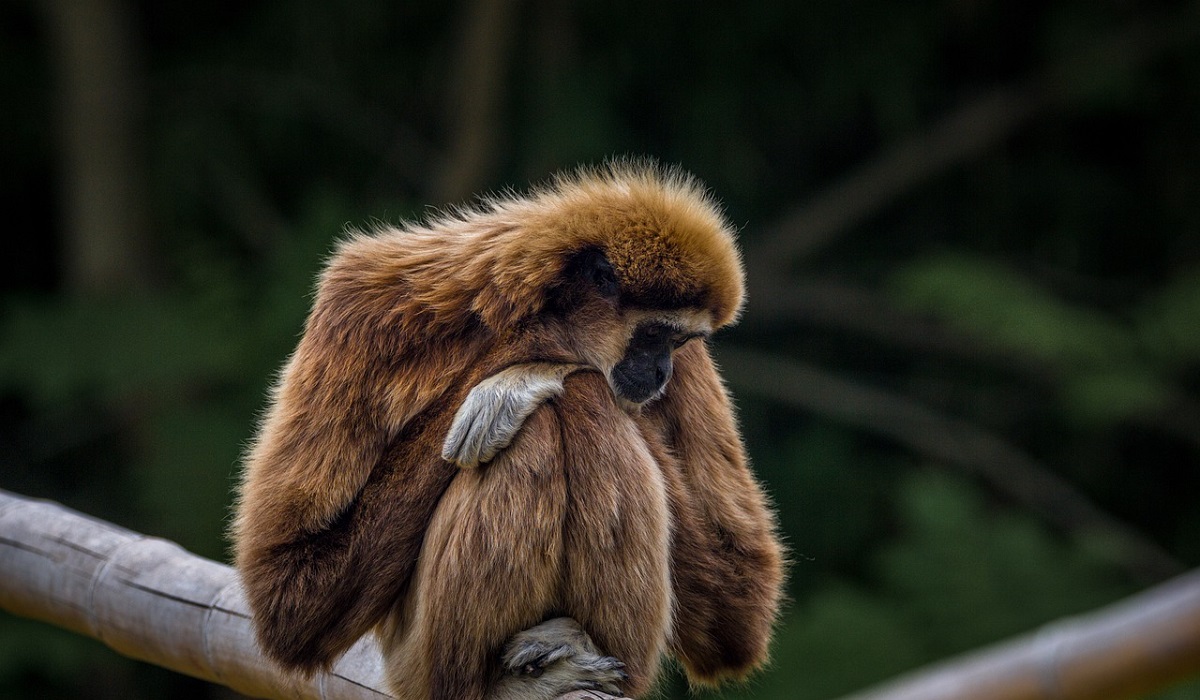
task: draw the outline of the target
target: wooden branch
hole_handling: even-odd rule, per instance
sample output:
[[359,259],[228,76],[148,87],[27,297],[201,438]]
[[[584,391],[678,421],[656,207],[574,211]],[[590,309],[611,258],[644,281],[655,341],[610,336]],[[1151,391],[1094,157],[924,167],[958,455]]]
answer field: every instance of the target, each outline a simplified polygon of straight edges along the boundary
[[1193,571],[1142,593],[1091,613],[1055,622],[1035,632],[905,676],[843,700],[1112,700],[1141,697],[1200,673],[1200,571]]
[[1130,573],[1142,580],[1158,581],[1186,570],[1174,557],[1095,505],[1068,482],[1040,465],[1032,457],[986,430],[939,413],[919,403],[837,377],[804,363],[759,352],[723,347],[719,354],[727,381],[739,389],[823,415],[894,440],[917,451],[982,478],[995,489],[1065,531],[1088,531],[1102,536],[1118,548]]
[[910,191],[968,159],[993,147],[1039,114],[1046,103],[1036,91],[1001,88],[988,93],[947,116],[924,132],[913,135],[888,149],[873,160],[802,205],[786,213],[760,237],[748,251],[748,267],[758,276],[774,277],[785,272],[788,264],[812,254]]
[[502,126],[501,121],[508,67],[512,57],[511,45],[515,39],[521,0],[471,0],[465,4],[449,94],[450,102],[447,117],[450,132],[445,161],[433,189],[434,200],[440,202],[457,202],[468,198],[484,184],[496,158]]
[[[308,679],[280,671],[262,656],[255,641],[248,609],[238,578],[232,568],[191,554],[172,542],[142,535],[75,512],[55,503],[30,499],[0,490],[0,609],[50,623],[101,640],[118,653],[225,686],[254,697],[347,700],[389,698],[382,669],[380,652],[373,638],[363,638],[328,671]],[[614,699],[604,694],[575,692],[560,700]]]
[[145,90],[133,11],[125,0],[54,0],[32,5],[42,10],[52,42],[52,56],[57,73],[58,125],[60,132],[59,176],[64,197],[64,224],[63,267],[69,291],[83,295],[118,292],[147,285],[152,279],[145,166],[143,159]]

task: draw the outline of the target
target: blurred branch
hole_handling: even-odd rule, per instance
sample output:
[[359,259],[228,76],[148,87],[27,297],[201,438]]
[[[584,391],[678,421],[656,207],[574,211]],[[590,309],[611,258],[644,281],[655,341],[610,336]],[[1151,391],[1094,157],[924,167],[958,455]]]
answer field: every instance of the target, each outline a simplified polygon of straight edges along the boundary
[[468,198],[483,186],[495,159],[501,128],[501,110],[515,30],[519,0],[470,0],[466,6],[450,85],[447,121],[450,126],[446,160],[438,176],[432,197],[438,202],[456,202]]
[[832,278],[804,278],[753,294],[743,324],[770,329],[784,322],[807,323],[850,332],[909,350],[965,359],[975,362],[986,361],[1040,380],[1050,380],[1051,369],[1019,353],[979,342],[932,318],[902,309],[891,303],[881,294],[864,286]]
[[67,286],[76,294],[120,291],[146,284],[150,277],[146,194],[142,144],[144,92],[136,33],[130,25],[131,12],[122,0],[50,0],[41,6],[52,37],[53,57],[58,75],[58,118],[60,133],[60,174],[66,213],[64,268]]
[[1022,84],[993,89],[947,115],[924,131],[901,141],[802,205],[794,208],[766,229],[747,254],[748,266],[761,283],[772,287],[795,261],[809,257],[910,191],[999,144],[1027,124],[1053,110],[1087,98],[1089,85],[1079,86],[1075,79],[1077,66],[1090,65],[1089,73],[1097,72],[1096,63],[1126,72],[1136,69],[1163,52],[1195,38],[1198,32],[1193,10],[1187,10],[1179,17],[1143,24],[1093,44],[1053,66],[1045,74]]
[[1168,400],[1167,405],[1157,411],[1132,417],[1131,422],[1142,427],[1158,431],[1191,446],[1195,451],[1200,452],[1200,408],[1195,400],[1182,392],[1178,392]]
[[1031,634],[915,672],[843,700],[1102,700],[1142,697],[1200,673],[1200,571],[1193,571],[1152,589],[1092,613],[1055,622]]
[[957,110],[928,129],[893,146],[867,164],[803,204],[784,214],[780,220],[769,226],[748,251],[748,265],[757,277],[785,274],[791,262],[811,255],[911,190],[964,161],[994,146],[1043,111],[1047,104],[1035,91],[1004,88],[995,90]]
[[727,380],[741,391],[780,401],[892,439],[920,453],[984,479],[993,488],[1065,531],[1097,536],[1117,549],[1122,564],[1139,580],[1159,580],[1182,572],[1185,568],[1168,553],[1098,507],[1066,481],[1046,469],[1022,451],[981,428],[937,413],[921,404],[873,388],[847,381],[802,363],[758,352],[724,347],[720,353]]
[[[0,609],[50,623],[100,640],[118,653],[225,686],[252,697],[318,699],[388,698],[381,654],[373,637],[364,637],[328,670],[309,678],[282,672],[262,656],[255,641],[249,610],[236,574],[232,568],[192,555],[170,541],[148,537],[75,512],[55,503],[35,500],[0,490]],[[562,700],[616,700],[604,694],[576,692],[563,696]]]
[[[931,317],[898,307],[877,291],[844,280],[803,276],[795,281],[783,282],[773,290],[760,289],[748,310],[742,325],[767,330],[778,329],[781,323],[809,324],[851,333],[900,349],[996,367],[1028,381],[1047,386],[1061,385],[1065,369],[994,343],[990,344]],[[1128,417],[1128,423],[1159,432],[1200,450],[1200,406],[1180,387],[1174,387],[1164,406],[1153,411]]]
[[260,115],[276,110],[306,118],[317,126],[380,159],[382,173],[376,177],[387,182],[389,191],[394,189],[397,176],[417,190],[428,185],[429,169],[439,156],[436,149],[407,123],[343,85],[315,80],[301,73],[272,71],[245,65],[227,64],[216,67],[194,67],[171,76],[170,94],[176,95],[179,102],[174,108],[185,111],[207,110],[215,105],[255,110]]

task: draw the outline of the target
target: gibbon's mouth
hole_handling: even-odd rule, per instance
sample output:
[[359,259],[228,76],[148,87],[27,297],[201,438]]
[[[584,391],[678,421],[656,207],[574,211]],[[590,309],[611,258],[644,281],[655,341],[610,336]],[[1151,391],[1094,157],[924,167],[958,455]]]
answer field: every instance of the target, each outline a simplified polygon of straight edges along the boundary
[[662,394],[658,394],[642,402],[632,402],[616,393],[615,398],[618,405],[625,413],[632,415],[638,415],[648,405],[658,398]]

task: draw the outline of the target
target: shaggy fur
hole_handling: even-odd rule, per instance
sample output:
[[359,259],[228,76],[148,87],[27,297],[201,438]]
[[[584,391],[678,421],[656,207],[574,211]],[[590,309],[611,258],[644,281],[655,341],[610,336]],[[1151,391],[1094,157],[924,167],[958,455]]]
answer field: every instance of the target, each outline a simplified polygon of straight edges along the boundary
[[[686,175],[628,163],[563,178],[528,196],[501,199],[419,226],[354,236],[341,245],[325,271],[301,342],[285,367],[246,463],[233,531],[237,560],[263,650],[281,665],[307,673],[327,666],[357,639],[374,628],[385,651],[390,684],[399,698],[480,699],[499,687],[507,641],[552,617],[574,618],[602,653],[624,661],[625,692],[639,696],[651,686],[664,653],[679,657],[693,682],[710,683],[744,675],[763,663],[781,594],[782,557],[769,504],[748,468],[728,397],[702,340],[690,341],[674,354],[674,374],[661,397],[641,408],[618,403],[604,376],[628,343],[630,318],[662,309],[700,319],[714,329],[733,321],[742,304],[742,270],[730,227],[699,185]],[[525,363],[585,365],[564,379],[560,393],[515,419],[521,427],[510,445],[478,468],[461,469],[441,457],[457,411],[473,388],[508,368]],[[620,288],[618,302],[599,296],[570,272],[582,251],[600,251],[614,267]]]

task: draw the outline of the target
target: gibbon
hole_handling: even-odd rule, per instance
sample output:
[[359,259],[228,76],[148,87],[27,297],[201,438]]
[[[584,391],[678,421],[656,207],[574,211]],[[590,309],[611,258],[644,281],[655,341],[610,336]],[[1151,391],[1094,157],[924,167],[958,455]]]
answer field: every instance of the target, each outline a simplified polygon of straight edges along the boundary
[[553,697],[580,687],[639,696],[651,687],[665,654],[678,658],[692,683],[711,684],[744,676],[764,663],[783,588],[783,556],[770,503],[749,468],[728,395],[705,344],[710,333],[734,321],[743,303],[743,273],[731,226],[693,177],[649,163],[621,162],[560,177],[526,196],[507,195],[416,225],[356,234],[341,243],[324,271],[302,338],[283,370],[247,458],[232,532],[238,565],[263,652],[284,667],[308,673],[326,667],[361,636],[373,630],[382,646],[390,688],[399,699],[488,700]]

